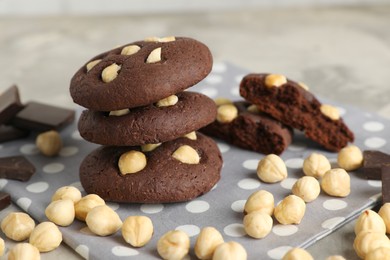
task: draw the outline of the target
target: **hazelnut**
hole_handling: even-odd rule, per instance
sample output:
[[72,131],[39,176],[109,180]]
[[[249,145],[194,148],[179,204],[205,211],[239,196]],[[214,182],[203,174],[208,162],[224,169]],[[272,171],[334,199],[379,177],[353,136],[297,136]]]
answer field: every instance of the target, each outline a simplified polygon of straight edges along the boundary
[[271,154],[264,157],[264,158],[259,161],[257,169],[257,174],[260,179],[261,180],[268,183],[273,183],[278,182],[286,178],[288,174],[286,166],[283,160],[278,156],[274,154]]
[[326,172],[323,177],[321,183],[321,187],[324,192],[331,196],[341,197],[345,197],[349,195],[350,193],[350,177],[348,173],[343,169],[339,168],[335,168],[337,169],[332,169]]
[[353,145],[349,145],[349,146],[343,148],[339,151],[338,155],[337,162],[339,166],[347,171],[352,171],[357,169],[361,167],[363,163],[363,155],[361,151],[357,146]]
[[190,164],[199,164],[200,160],[200,156],[199,155],[195,149],[187,145],[181,145],[172,155],[172,157],[178,160],[183,163]]
[[40,252],[47,252],[51,251],[55,249],[61,244],[62,240],[62,234],[58,228],[54,223],[50,222],[43,222],[39,224],[38,224],[35,228],[31,233],[29,240],[29,243],[36,247],[39,251]]
[[34,221],[28,214],[20,212],[11,212],[2,220],[1,225],[1,229],[6,236],[11,239],[15,241],[22,241],[28,238],[30,235],[35,226],[35,222]]
[[282,260],[314,260],[310,253],[305,250],[301,248],[294,248],[292,249],[291,249],[283,256]]
[[218,230],[213,227],[206,227],[201,230],[196,240],[194,250],[197,257],[198,258],[202,260],[207,259],[211,259],[216,248],[218,246],[223,243],[224,243],[224,240],[221,234]]
[[0,256],[3,256],[5,251],[5,244],[4,240],[0,237]]
[[292,193],[297,196],[304,200],[306,202],[310,202],[314,200],[319,196],[320,192],[320,185],[317,179],[313,177],[309,176],[306,176],[302,177],[296,181],[292,188]]
[[390,203],[387,203],[383,204],[378,213],[380,217],[381,217],[385,224],[386,228],[386,233],[390,234]]
[[355,224],[354,230],[356,235],[360,232],[366,230],[370,230],[378,232],[386,233],[386,227],[384,222],[378,213],[375,212],[371,210],[365,210],[365,211],[361,213]]
[[229,123],[233,121],[238,115],[238,111],[236,107],[232,104],[223,104],[225,105],[220,105],[217,110],[217,116],[216,118],[218,122],[223,123]]
[[97,59],[97,60],[92,61],[87,64],[86,67],[88,73],[94,66],[96,66],[100,61],[101,63],[101,59]]
[[287,83],[287,79],[284,75],[276,74],[268,74],[265,79],[265,83],[266,87],[270,88],[275,87],[279,87]]
[[244,209],[244,213],[248,214],[252,212],[262,212],[267,214],[271,216],[273,214],[274,208],[274,196],[269,192],[265,190],[260,190],[251,194],[248,198],[245,204]]
[[292,224],[299,224],[304,216],[306,208],[306,204],[305,203],[301,198],[295,195],[290,195],[286,197],[275,207],[274,214],[275,218],[277,219],[280,224],[285,224],[283,225]]
[[191,132],[183,136],[191,140],[197,140],[197,136],[195,131]]
[[38,249],[34,246],[29,243],[18,243],[12,248],[10,250],[8,254],[8,260],[20,260],[24,259],[35,260],[40,260],[40,253]]
[[145,216],[130,216],[123,222],[122,229],[122,235],[125,241],[134,247],[141,247],[147,244],[151,239],[154,231],[153,224],[150,218]]
[[356,237],[354,241],[353,248],[354,246],[355,251],[360,258],[364,259],[367,253],[376,249],[382,247],[390,248],[390,241],[388,237],[382,232],[377,232],[369,230],[365,231],[361,231]]
[[158,37],[152,36],[154,37],[148,37],[143,40],[146,42],[169,42],[174,41],[177,39],[173,36],[169,36],[160,38]]
[[323,103],[320,107],[320,110],[322,114],[334,121],[339,120],[340,118],[339,110],[335,107],[330,105],[324,104]]
[[117,63],[114,63],[109,66],[105,68],[104,69],[101,75],[103,82],[107,83],[113,81],[118,75],[118,73],[121,68],[121,66],[116,64]]
[[309,87],[305,84],[301,82],[299,82],[298,85],[299,86],[304,89],[304,90],[309,91]]
[[178,230],[169,231],[160,238],[157,243],[157,250],[160,256],[164,259],[174,260],[178,260],[184,258],[188,254],[190,246],[190,240],[188,236],[185,232]]
[[139,172],[145,168],[147,164],[147,160],[145,155],[141,152],[133,150],[127,152],[122,154],[119,159],[118,166],[120,171],[122,175],[130,174]]
[[161,61],[161,47],[154,49],[149,55],[147,58],[146,63],[155,63]]
[[96,207],[95,207],[89,211],[87,215],[85,220],[88,227],[94,234],[101,236],[105,236],[113,234],[121,228],[122,222],[120,218],[116,212],[106,205],[101,205]]
[[232,241],[228,242],[223,243],[216,247],[216,248],[213,255],[213,260],[246,260],[247,258],[247,253],[244,247],[240,244],[236,242]]
[[73,203],[77,203],[81,198],[82,196],[80,190],[75,187],[71,186],[64,186],[58,189],[57,189],[53,196],[52,195],[51,201],[53,201],[65,199],[69,199],[73,201]]
[[51,221],[56,224],[60,226],[69,226],[74,221],[75,215],[74,203],[72,200],[68,199],[64,199],[62,200],[57,200],[50,203],[46,209],[45,212],[46,217]]
[[130,110],[128,109],[120,109],[122,110],[117,110],[111,111],[109,112],[109,116],[121,116],[126,115],[130,113]]
[[141,151],[144,152],[148,152],[152,151],[161,145],[161,143],[156,143],[158,144],[146,144],[141,146]]
[[327,260],[346,260],[343,256],[337,255],[332,255],[334,256],[330,256],[325,259]]
[[39,150],[43,155],[48,156],[57,156],[60,151],[62,147],[62,142],[61,137],[57,131],[53,130],[42,133],[40,134],[39,134],[36,139],[36,145]]
[[317,153],[312,153],[304,160],[303,167],[303,171],[305,175],[310,176],[317,178],[321,178],[325,173],[327,171],[331,169],[331,165],[329,161],[324,155]]
[[386,260],[390,259],[390,248],[386,247],[379,247],[375,249],[370,251],[366,254],[365,260]]
[[253,104],[247,107],[247,111],[252,113],[256,114],[260,113],[260,111],[258,107],[255,105]]
[[268,214],[261,212],[254,211],[246,215],[245,216],[243,220],[244,228],[247,234],[252,237],[255,238],[263,238],[269,234],[272,228],[273,222],[272,217]]
[[135,45],[129,45],[125,47],[121,50],[121,55],[131,55],[137,53],[141,48],[139,46]]
[[219,106],[227,104],[233,104],[233,102],[229,99],[225,98],[221,98],[222,97],[218,98],[215,98],[214,101],[217,107],[218,106]]
[[176,95],[172,95],[168,97],[160,100],[156,103],[157,108],[158,107],[166,107],[175,105],[178,101],[178,97]]
[[83,197],[74,205],[75,207],[75,216],[78,220],[85,221],[85,219],[87,215],[90,210],[97,206],[104,205],[105,205],[105,201],[97,195],[95,194],[90,194]]

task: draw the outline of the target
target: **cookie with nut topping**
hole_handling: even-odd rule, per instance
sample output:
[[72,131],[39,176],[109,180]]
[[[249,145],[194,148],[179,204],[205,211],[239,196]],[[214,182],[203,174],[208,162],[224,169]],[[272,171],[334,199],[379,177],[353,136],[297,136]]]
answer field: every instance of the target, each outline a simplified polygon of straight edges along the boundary
[[288,146],[291,142],[293,133],[291,128],[284,125],[266,114],[259,111],[256,107],[245,101],[230,102],[226,100],[221,105],[220,100],[216,100],[216,104],[219,104],[217,118],[214,122],[199,130],[208,135],[219,138],[239,147],[265,154],[281,154]]
[[276,74],[248,74],[242,80],[240,84],[240,95],[250,102],[256,105],[262,111],[270,115],[274,118],[289,126],[305,132],[306,136],[331,151],[338,151],[354,140],[354,135],[344,122],[336,108],[332,106],[323,104],[309,91],[306,85],[289,80],[285,76]]
[[103,53],[93,58],[77,71],[71,80],[70,93],[75,103],[92,110],[103,111],[112,111],[148,105],[182,91],[196,84],[208,75],[212,67],[212,56],[207,46],[197,40],[183,37],[167,37],[161,38],[153,37],[141,41],[133,42]]
[[179,138],[175,140],[163,143],[153,149],[145,151],[143,147],[135,146],[103,146],[95,150],[85,158],[80,167],[80,182],[87,193],[97,194],[107,201],[143,203],[165,203],[185,201],[193,199],[209,191],[219,181],[222,164],[222,157],[215,142],[210,138],[196,132],[194,141],[193,135]]
[[172,140],[198,129],[212,122],[216,116],[216,107],[213,100],[202,94],[193,92],[186,91],[168,97],[148,106],[134,108],[108,112],[103,112],[88,110],[83,111],[78,124],[78,128],[82,137],[88,141],[95,143],[104,145],[131,146],[149,144],[154,144]]

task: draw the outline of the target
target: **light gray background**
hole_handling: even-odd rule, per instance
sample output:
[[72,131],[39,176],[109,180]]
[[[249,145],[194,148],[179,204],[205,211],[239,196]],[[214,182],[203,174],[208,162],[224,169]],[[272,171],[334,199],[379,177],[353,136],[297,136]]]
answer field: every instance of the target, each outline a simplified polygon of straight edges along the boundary
[[[23,101],[36,100],[73,107],[68,91],[70,77],[88,58],[102,51],[121,44],[153,35],[183,35],[195,37],[209,45],[216,61],[228,60],[250,71],[256,72],[266,71],[283,73],[292,78],[306,82],[314,93],[343,104],[351,104],[390,118],[390,76],[388,72],[390,65],[390,32],[387,27],[390,22],[390,6],[383,5],[375,7],[360,6],[340,8],[331,7],[323,8],[260,9],[242,10],[209,13],[204,11],[181,15],[177,13],[121,16],[70,17],[0,17],[0,39],[0,91],[15,82],[20,86]],[[350,259],[355,257],[351,246],[354,239],[352,223],[333,234],[308,249],[319,259],[323,259],[330,254],[342,253]],[[70,253],[63,248],[51,253],[43,255],[43,259],[66,257]],[[1,217],[16,207],[11,207],[0,213]]]

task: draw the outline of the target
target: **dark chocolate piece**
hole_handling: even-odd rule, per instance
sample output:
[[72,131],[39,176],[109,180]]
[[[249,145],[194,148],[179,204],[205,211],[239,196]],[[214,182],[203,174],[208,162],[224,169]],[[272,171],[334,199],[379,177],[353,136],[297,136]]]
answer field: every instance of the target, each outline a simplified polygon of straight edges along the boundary
[[381,175],[382,169],[381,169],[384,164],[390,164],[390,155],[382,152],[380,151],[372,150],[368,150],[363,152],[363,158],[364,158],[362,170],[367,179],[377,180],[381,180]]
[[10,179],[22,181],[28,181],[33,174],[35,173],[35,169],[34,165],[23,156],[14,156],[10,157],[4,157],[0,158],[0,178]]
[[242,79],[240,86],[240,95],[250,102],[256,105],[262,111],[270,115],[274,118],[289,126],[305,132],[305,136],[318,143],[328,150],[336,152],[354,140],[354,135],[341,118],[333,120],[321,112],[321,104],[312,93],[306,90],[297,83],[287,79],[287,82],[278,87],[268,87],[265,82],[268,74],[249,74]]
[[23,110],[22,110],[12,119],[11,124],[18,128],[39,131],[57,130],[73,122],[75,115],[75,111],[70,109],[63,108],[45,104],[36,102],[29,102]]
[[24,107],[20,101],[18,89],[16,85],[14,85],[9,88],[0,94],[0,125],[7,123],[9,121]]
[[17,129],[17,128],[11,126],[1,125],[0,126],[0,143],[17,139],[23,138],[27,136],[28,136],[29,132],[28,130]]
[[258,112],[250,112],[246,109],[251,105],[249,102],[234,102],[234,104],[238,110],[238,115],[231,123],[221,123],[216,120],[209,125],[199,130],[208,135],[222,139],[239,147],[265,154],[281,154],[291,142],[292,138],[292,129],[282,124],[264,113]]
[[2,210],[7,207],[11,204],[11,199],[9,194],[8,193],[2,192],[0,190],[0,210]]
[[390,164],[387,164],[381,167],[382,190],[382,204],[390,202]]

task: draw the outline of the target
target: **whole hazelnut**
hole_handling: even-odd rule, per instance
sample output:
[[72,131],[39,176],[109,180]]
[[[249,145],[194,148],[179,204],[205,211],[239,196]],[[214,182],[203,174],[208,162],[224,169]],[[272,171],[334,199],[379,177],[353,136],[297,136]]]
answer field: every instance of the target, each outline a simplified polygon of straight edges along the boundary
[[75,216],[78,220],[85,221],[85,219],[87,215],[90,210],[97,206],[104,205],[105,205],[105,201],[97,195],[95,194],[90,194],[83,197],[74,205],[75,207]]
[[244,213],[247,214],[256,211],[265,213],[271,216],[273,214],[274,208],[274,196],[269,192],[265,190],[260,190],[251,194],[248,198],[245,204],[244,209]]
[[209,259],[211,259],[216,248],[218,246],[223,243],[224,243],[224,240],[222,236],[218,230],[213,227],[206,227],[201,230],[196,240],[194,250],[197,257],[202,260]]
[[364,259],[367,253],[377,248],[382,247],[390,248],[390,241],[386,235],[382,232],[379,232],[368,230],[364,231],[361,231],[356,237],[353,244],[355,251],[360,258]]
[[222,104],[224,105],[220,105],[217,110],[217,116],[216,120],[221,123],[229,123],[233,121],[238,115],[238,111],[235,105],[233,104]]
[[57,200],[50,203],[47,207],[45,211],[45,214],[48,219],[54,223],[60,226],[68,226],[73,223],[75,217],[75,213],[74,204],[72,200],[68,199],[63,199],[65,200]]
[[384,222],[386,227],[386,233],[390,234],[390,203],[387,203],[383,204],[378,213]]
[[80,190],[75,187],[71,186],[64,186],[58,189],[57,189],[53,196],[52,195],[51,201],[53,201],[65,199],[69,199],[73,201],[73,203],[77,203],[81,198],[82,196]]
[[247,234],[252,237],[255,238],[260,239],[258,238],[263,238],[268,235],[271,231],[273,223],[272,217],[266,213],[254,211],[246,215],[245,216],[243,220],[244,228]]
[[120,218],[116,212],[106,205],[101,205],[95,207],[89,211],[87,215],[85,220],[88,227],[94,234],[101,236],[107,236],[113,234],[121,228],[122,222]]
[[386,227],[384,222],[378,213],[375,212],[371,210],[365,210],[365,211],[361,213],[355,224],[354,231],[356,235],[361,231],[370,230],[378,232],[386,233]]
[[348,173],[343,169],[339,168],[335,168],[337,169],[332,169],[326,172],[322,179],[321,184],[321,188],[322,188],[324,192],[331,196],[341,197],[345,197],[349,195],[350,193],[350,177]]
[[305,250],[301,248],[292,248],[294,249],[290,249],[283,257],[282,260],[313,260],[313,258],[310,253]]
[[268,183],[273,183],[278,182],[286,178],[288,174],[286,166],[284,162],[279,156],[274,154],[271,154],[264,157],[264,158],[259,161],[257,169],[257,174],[260,179],[261,180]]
[[290,195],[286,197],[275,207],[274,214],[275,218],[277,219],[280,224],[285,224],[283,225],[292,224],[299,224],[301,221],[305,213],[306,207],[306,205],[304,201],[299,197],[295,195]]
[[21,241],[25,240],[29,237],[35,226],[35,222],[34,221],[28,214],[20,212],[11,212],[2,220],[1,224],[1,228],[5,235],[9,238],[15,241]]
[[62,240],[62,234],[58,228],[54,223],[50,222],[43,222],[39,224],[38,224],[31,233],[29,240],[29,243],[36,247],[39,251],[40,252],[47,252],[51,251],[55,249],[61,244]]
[[247,253],[244,247],[240,244],[236,242],[232,241],[228,242],[225,242],[219,245],[215,250],[213,256],[212,260],[246,260],[247,258]]
[[390,258],[390,248],[386,247],[380,247],[378,248],[377,248],[368,252],[366,255],[365,260],[389,260]]
[[349,145],[349,146],[343,148],[339,151],[338,155],[337,162],[339,166],[347,171],[352,171],[357,169],[361,167],[363,163],[363,155],[361,151],[357,146],[353,145]]
[[309,176],[306,176],[302,177],[296,181],[292,188],[292,193],[297,196],[304,200],[306,202],[310,202],[314,200],[319,196],[320,192],[320,185],[317,179],[313,177]]
[[129,216],[124,220],[122,227],[122,235],[125,241],[134,247],[141,247],[147,244],[151,239],[154,231],[153,224],[150,218],[145,216]]
[[184,258],[188,254],[190,246],[190,240],[187,234],[180,230],[172,230],[174,231],[169,231],[162,236],[158,241],[157,246],[157,250],[159,254],[163,259],[167,259],[178,260]]
[[329,161],[324,155],[317,153],[312,153],[304,160],[303,167],[303,171],[305,175],[310,176],[317,178],[321,178],[325,173],[327,171],[331,169],[331,165]]
[[40,152],[44,155],[49,157],[58,155],[62,147],[62,142],[61,137],[58,132],[54,130],[50,130],[50,131],[45,132],[38,135],[36,139],[36,145]]
[[183,145],[176,149],[172,155],[172,157],[181,162],[187,164],[199,164],[200,160],[200,157],[198,153],[195,149],[188,145]]
[[147,159],[144,153],[138,151],[132,150],[122,154],[119,159],[118,164],[119,169],[122,175],[136,173],[142,170],[146,167],[147,163]]
[[8,260],[21,260],[25,259],[34,260],[40,260],[40,253],[38,249],[34,246],[29,243],[18,243],[12,248],[10,250],[8,254]]

